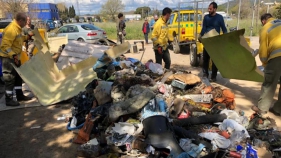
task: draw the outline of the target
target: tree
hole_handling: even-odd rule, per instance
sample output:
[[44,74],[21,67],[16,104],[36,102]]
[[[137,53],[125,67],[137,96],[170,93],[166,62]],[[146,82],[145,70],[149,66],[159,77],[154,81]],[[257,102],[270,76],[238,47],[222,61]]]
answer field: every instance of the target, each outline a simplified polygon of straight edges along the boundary
[[160,16],[160,12],[156,9],[154,10],[153,8],[152,13],[152,15],[157,15],[159,17]]
[[74,18],[76,16],[74,6],[73,5],[69,7],[69,16],[70,18]]
[[279,7],[275,7],[277,8],[275,9],[273,15],[276,17],[274,18],[281,19],[281,5],[277,6]]
[[28,12],[28,4],[32,3],[34,1],[32,0],[0,0],[1,8],[2,13],[5,15],[10,15],[12,19],[13,18],[14,18],[17,13],[22,12]]
[[79,22],[79,16],[75,16],[76,21]]
[[117,15],[118,13],[123,11],[125,7],[125,6],[126,5],[122,4],[122,0],[107,0],[105,4],[103,6],[102,4],[101,13],[104,16],[111,16],[109,17],[113,20],[115,20],[116,13]]
[[64,21],[67,21],[68,17],[64,14],[59,17]]
[[141,17],[146,17],[147,16],[150,11],[151,13],[151,11],[150,7],[145,6],[143,7],[138,7],[134,13],[136,14],[140,14],[143,16]]

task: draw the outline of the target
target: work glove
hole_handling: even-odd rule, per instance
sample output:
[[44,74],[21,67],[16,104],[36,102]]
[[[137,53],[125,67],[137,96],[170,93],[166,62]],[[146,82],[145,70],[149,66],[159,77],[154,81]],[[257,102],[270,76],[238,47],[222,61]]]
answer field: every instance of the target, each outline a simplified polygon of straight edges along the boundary
[[13,55],[14,64],[18,67],[20,67],[21,63],[20,64],[20,60],[19,60],[17,55]]
[[122,32],[117,33],[120,35],[122,35]]
[[157,49],[159,54],[163,54],[163,48],[160,46],[159,45]]
[[259,49],[255,49],[257,50],[252,50],[251,54],[252,54],[253,57],[256,57],[259,53]]

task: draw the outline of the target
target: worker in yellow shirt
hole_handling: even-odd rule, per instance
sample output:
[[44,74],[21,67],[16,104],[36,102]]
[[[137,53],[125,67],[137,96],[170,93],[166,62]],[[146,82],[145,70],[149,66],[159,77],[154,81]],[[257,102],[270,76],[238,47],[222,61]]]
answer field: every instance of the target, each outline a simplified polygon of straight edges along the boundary
[[168,49],[171,40],[169,40],[168,33],[168,21],[172,12],[172,9],[165,7],[162,12],[162,16],[158,19],[154,25],[154,27],[152,33],[152,37],[151,37],[153,44],[153,48],[155,53],[156,63],[162,65],[162,59],[165,63],[165,67],[166,69],[170,69],[171,61],[170,55]]
[[[22,51],[23,42],[27,40],[28,38],[27,36],[23,36],[22,33],[22,29],[26,24],[27,20],[27,16],[23,13],[18,13],[12,23],[9,24],[4,30],[2,34],[2,41],[0,49],[0,57],[2,65],[2,77],[5,83],[6,97],[6,106],[18,106],[20,105],[17,101],[13,100],[13,90],[15,87],[17,94],[17,99],[20,100],[30,100],[30,98],[23,95],[21,87],[22,80],[12,65],[13,64],[19,67],[21,66],[20,59],[20,55]],[[33,36],[31,32],[29,36]]]
[[260,59],[264,67],[264,81],[262,85],[261,94],[258,103],[258,107],[255,106],[252,108],[257,110],[261,115],[265,114],[269,111],[278,116],[280,116],[281,112],[281,87],[279,90],[278,100],[275,103],[271,109],[271,106],[278,82],[280,82],[281,78],[281,20],[277,19],[274,19],[272,15],[268,13],[261,15],[261,22],[263,26],[260,32],[259,40],[260,42],[260,46],[258,51]]

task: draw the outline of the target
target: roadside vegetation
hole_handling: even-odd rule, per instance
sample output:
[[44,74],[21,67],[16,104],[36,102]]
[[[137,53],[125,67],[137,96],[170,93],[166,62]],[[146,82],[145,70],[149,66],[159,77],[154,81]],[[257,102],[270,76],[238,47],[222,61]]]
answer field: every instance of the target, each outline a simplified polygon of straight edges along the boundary
[[[127,34],[126,39],[129,40],[143,40],[144,38],[142,31],[142,27],[143,21],[133,21],[131,22],[126,22],[126,32]],[[109,39],[116,39],[116,23],[112,22],[96,22],[93,24],[105,30]],[[251,19],[246,19],[244,20],[240,20],[240,24],[239,29],[245,28],[245,36],[250,36],[251,26]],[[253,36],[258,36],[260,28],[261,28],[261,24],[259,23],[256,28],[256,25],[253,26]],[[227,22],[228,26],[227,28],[235,27],[237,26],[237,19],[233,19],[233,20]]]

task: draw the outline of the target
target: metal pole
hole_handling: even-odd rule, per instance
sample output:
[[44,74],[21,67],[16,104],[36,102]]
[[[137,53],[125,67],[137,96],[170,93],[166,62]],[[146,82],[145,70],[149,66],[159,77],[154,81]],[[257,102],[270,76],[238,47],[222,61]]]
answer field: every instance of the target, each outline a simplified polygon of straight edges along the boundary
[[239,29],[240,21],[240,16],[241,4],[241,0],[239,0],[239,3],[238,14],[237,27],[237,31]]
[[267,5],[267,13],[269,13],[269,5]]
[[[227,16],[229,16],[229,0],[227,2]],[[226,17],[226,26],[228,26],[228,21]]]
[[[204,6],[204,0],[202,2],[202,9],[201,7],[202,11],[202,14],[204,14],[204,8],[203,10]],[[202,17],[202,19],[203,19],[203,18]]]
[[256,1],[257,0],[254,1],[253,10],[252,21],[251,26],[250,39],[251,41],[252,36],[253,28],[255,16],[255,15]]
[[180,20],[181,22],[180,15],[180,3],[179,1],[178,8],[178,41],[180,38]]
[[197,41],[197,37],[198,37],[197,33],[198,25],[198,2],[196,2],[196,9],[195,22],[195,41]]
[[259,16],[260,2],[262,1],[258,0],[257,11],[256,24],[256,31],[257,33],[258,25]]

